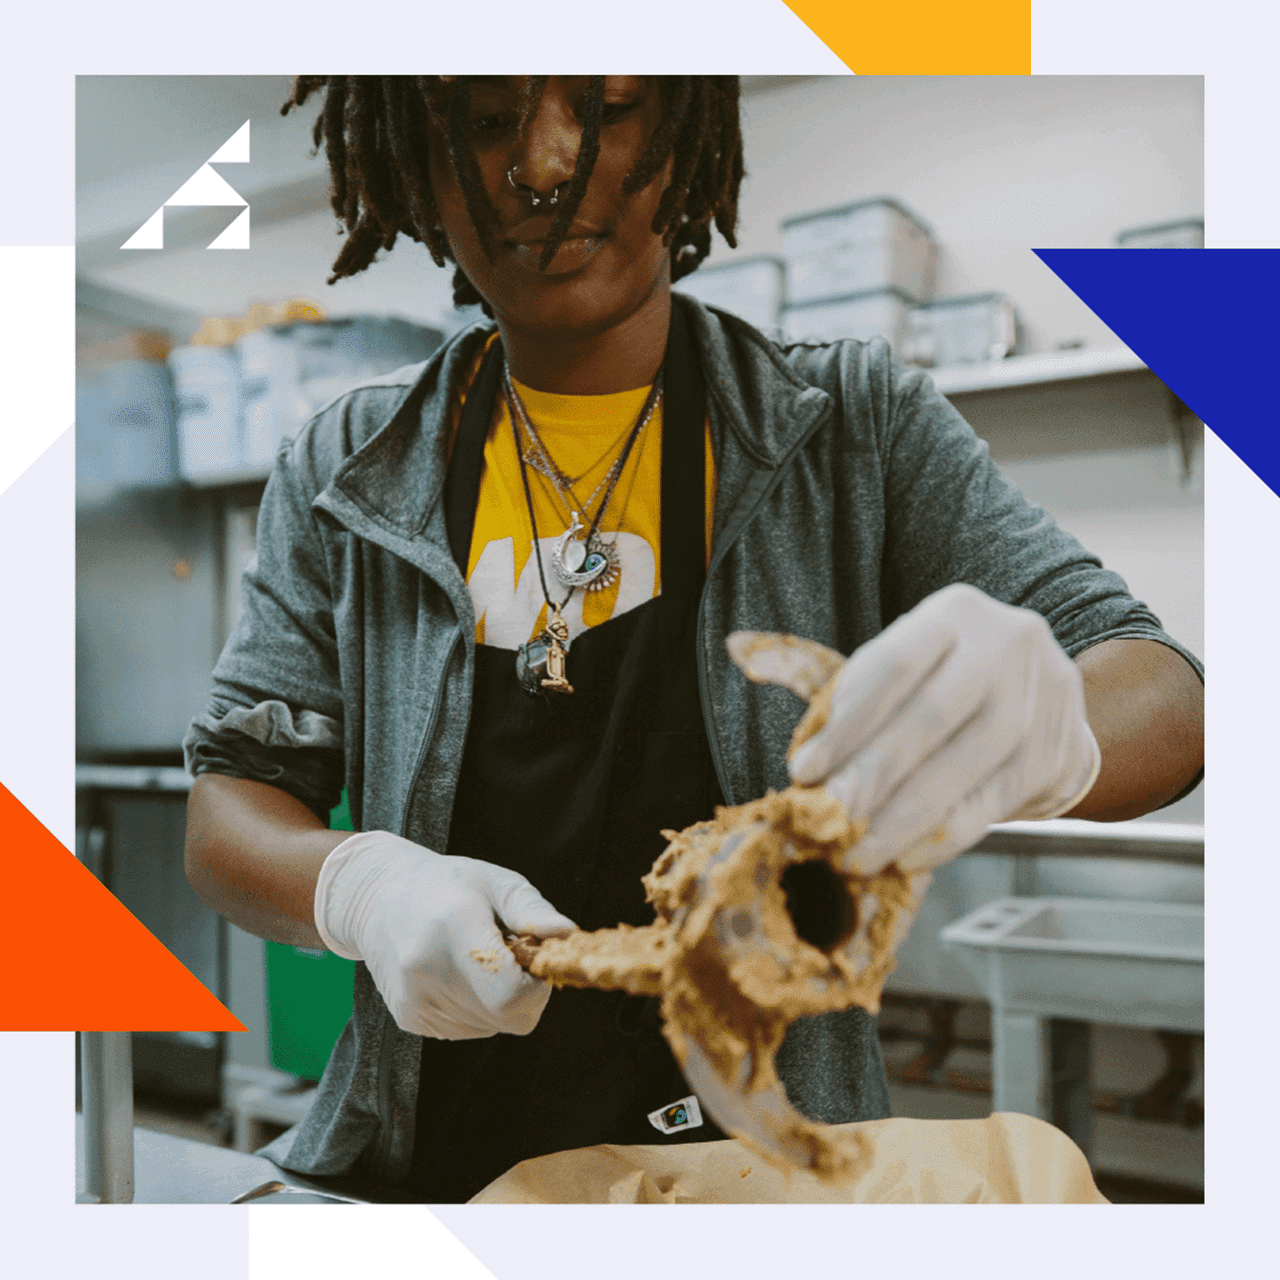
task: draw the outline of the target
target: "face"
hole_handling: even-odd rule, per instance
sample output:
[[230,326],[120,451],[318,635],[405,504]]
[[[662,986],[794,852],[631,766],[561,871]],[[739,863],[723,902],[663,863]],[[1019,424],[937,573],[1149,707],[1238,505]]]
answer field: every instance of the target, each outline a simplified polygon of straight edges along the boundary
[[535,115],[522,134],[518,129],[520,78],[481,78],[470,83],[469,135],[488,195],[500,219],[492,261],[482,249],[443,139],[430,139],[431,178],[441,221],[456,260],[503,324],[526,329],[571,333],[586,337],[619,323],[664,296],[670,287],[669,251],[651,227],[671,166],[643,189],[624,199],[620,189],[660,119],[659,93],[651,77],[608,76],[598,158],[573,223],[546,269],[537,267],[556,210],[548,198],[571,179],[581,137],[586,77],[551,77]]

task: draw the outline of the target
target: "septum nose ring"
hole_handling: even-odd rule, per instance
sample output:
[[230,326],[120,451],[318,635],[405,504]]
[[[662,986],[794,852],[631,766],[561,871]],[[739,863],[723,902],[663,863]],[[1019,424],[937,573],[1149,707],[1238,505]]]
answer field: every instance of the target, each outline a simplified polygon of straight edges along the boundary
[[[531,206],[535,208],[539,206],[545,198],[548,204],[552,206],[557,205],[559,186],[564,184],[557,184],[553,189],[549,197],[540,197],[532,188],[524,188],[530,195]],[[512,166],[507,172],[508,183],[518,192],[522,189],[516,180],[515,176],[518,171],[518,166]]]

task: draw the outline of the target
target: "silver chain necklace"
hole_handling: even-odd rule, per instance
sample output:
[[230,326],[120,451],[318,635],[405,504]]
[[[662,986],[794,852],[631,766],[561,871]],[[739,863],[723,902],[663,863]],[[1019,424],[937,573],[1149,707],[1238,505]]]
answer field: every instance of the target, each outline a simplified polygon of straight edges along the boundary
[[[570,513],[576,511],[583,520],[587,518],[586,514],[602,489],[616,479],[625,455],[620,454],[585,503],[578,501],[572,487],[599,465],[599,461],[617,446],[634,427],[624,430],[601,458],[575,479],[569,476],[554,461],[532,422],[510,376],[509,367],[504,367],[505,390],[510,404],[514,404],[522,427],[529,440],[531,449],[522,453],[525,462],[553,484],[555,492]],[[657,401],[650,403],[647,398],[638,428],[643,429],[654,411]]]
[[[599,534],[598,527],[636,440],[651,419],[662,397],[662,373],[658,374],[639,415],[620,454],[585,503],[579,503],[572,489],[572,482],[554,462],[533,426],[511,379],[509,366],[504,366],[504,390],[513,424],[518,420],[532,446],[532,452],[526,452],[518,446],[521,460],[547,478],[569,514],[570,524],[555,542],[551,558],[554,571],[561,584],[571,589],[581,586],[590,591],[602,590],[616,582],[620,574],[620,563],[615,540],[607,541]],[[588,523],[588,512],[603,488],[604,494],[594,518]]]
[[[574,485],[578,484],[600,465],[601,461],[619,448],[632,428],[628,426],[621,432],[600,457],[576,477],[571,477],[555,463],[520,401],[520,410],[525,416],[520,420],[529,438],[529,446],[522,454],[526,463],[551,482],[572,494]],[[584,505],[588,507],[610,476],[606,476]]]

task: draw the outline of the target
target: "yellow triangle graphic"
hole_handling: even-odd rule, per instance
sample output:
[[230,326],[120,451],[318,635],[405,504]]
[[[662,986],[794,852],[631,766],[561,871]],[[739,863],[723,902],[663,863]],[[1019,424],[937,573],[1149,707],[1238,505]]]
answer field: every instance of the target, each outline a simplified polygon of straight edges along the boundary
[[886,4],[879,0],[785,0],[789,8],[856,73],[882,75],[970,75],[1031,74],[1031,0],[983,0],[979,3],[956,0],[917,0],[910,4]]

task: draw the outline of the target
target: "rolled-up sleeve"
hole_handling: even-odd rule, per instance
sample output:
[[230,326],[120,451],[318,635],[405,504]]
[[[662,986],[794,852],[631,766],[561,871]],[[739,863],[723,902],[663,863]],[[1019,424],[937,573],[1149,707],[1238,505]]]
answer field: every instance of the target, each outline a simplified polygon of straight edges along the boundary
[[926,596],[952,582],[969,582],[994,598],[1041,613],[1061,646],[1072,657],[1107,639],[1152,639],[1177,651],[1204,678],[1201,660],[1165,632],[1157,615],[1130,593],[1127,584],[999,471],[986,445],[923,373],[894,362],[892,407],[881,448],[886,459],[886,584],[892,612],[905,612]]
[[257,551],[241,579],[242,613],[213,671],[211,696],[205,709],[193,721],[183,743],[187,769],[195,776],[209,772],[269,783],[298,798],[323,819],[340,798],[343,781],[343,707],[331,582],[322,531],[310,506],[317,488],[299,438],[283,448],[262,499],[257,523]]
[[[881,451],[886,458],[886,594],[894,613],[905,612],[926,596],[952,582],[966,582],[1007,603],[1034,610],[1045,618],[1062,649],[1072,658],[1112,638],[1155,641],[1177,652],[1204,682],[1202,660],[1166,632],[1156,614],[1130,593],[1124,578],[1109,569],[1000,472],[984,443],[924,374],[893,361],[892,403]],[[1203,779],[1203,770],[1173,800],[1189,793]]]

